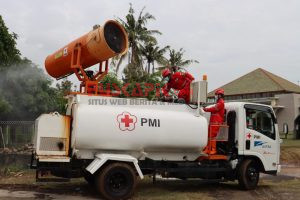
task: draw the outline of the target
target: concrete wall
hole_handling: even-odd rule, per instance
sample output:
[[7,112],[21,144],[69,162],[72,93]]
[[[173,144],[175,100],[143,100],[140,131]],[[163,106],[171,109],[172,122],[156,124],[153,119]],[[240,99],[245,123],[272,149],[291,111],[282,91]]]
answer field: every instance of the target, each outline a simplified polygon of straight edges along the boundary
[[286,123],[287,123],[289,127],[289,131],[294,131],[294,122],[300,113],[299,114],[300,100],[300,94],[296,94],[292,93],[290,94],[284,94],[276,95],[276,97],[278,97],[277,103],[276,101],[277,106],[282,106],[285,108],[281,108],[276,111],[276,115],[278,120],[279,130],[282,131],[283,129],[283,124]]

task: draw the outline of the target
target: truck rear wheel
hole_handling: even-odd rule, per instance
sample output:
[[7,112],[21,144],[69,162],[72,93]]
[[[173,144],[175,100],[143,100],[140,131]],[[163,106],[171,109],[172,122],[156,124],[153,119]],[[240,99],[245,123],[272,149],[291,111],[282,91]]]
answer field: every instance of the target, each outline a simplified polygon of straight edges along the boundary
[[129,165],[125,163],[112,163],[107,166],[102,170],[101,171],[96,179],[96,186],[100,193],[107,199],[127,199],[132,196],[136,185],[136,174],[133,168]]
[[245,159],[240,166],[238,173],[238,182],[242,189],[248,190],[252,190],[256,188],[259,180],[259,170],[257,165],[256,162],[250,159]]

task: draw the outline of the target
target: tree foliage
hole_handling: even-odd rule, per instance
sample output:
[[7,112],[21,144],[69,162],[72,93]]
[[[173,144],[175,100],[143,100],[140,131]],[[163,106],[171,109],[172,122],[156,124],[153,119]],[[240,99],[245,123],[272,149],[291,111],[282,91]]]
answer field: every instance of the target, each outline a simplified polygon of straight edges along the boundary
[[57,83],[56,86],[55,93],[55,97],[54,95],[56,105],[55,108],[56,108],[55,111],[56,111],[63,114],[67,111],[66,110],[67,99],[64,97],[70,93],[73,85],[71,81],[70,81],[65,78],[66,79],[63,79],[61,83]]
[[38,67],[27,58],[22,58],[19,50],[17,49],[16,44],[17,35],[14,33],[10,33],[1,16],[0,17],[0,120],[33,120],[41,114],[57,110],[60,111],[61,105],[59,104],[61,95],[60,88],[55,88],[51,87],[51,80],[44,74],[43,70]]
[[128,64],[132,64],[136,66],[136,68],[142,68],[142,60],[141,49],[140,49],[143,44],[147,42],[157,42],[155,37],[153,36],[156,34],[162,34],[157,30],[149,30],[147,27],[147,23],[151,20],[155,20],[155,17],[147,12],[145,13],[144,14],[145,7],[139,12],[138,16],[135,16],[135,12],[131,4],[130,3],[130,7],[128,13],[125,18],[125,20],[118,18],[118,19],[124,27],[127,32],[128,36],[129,44],[129,52],[126,54],[122,55],[119,59],[119,61],[116,66],[116,71],[118,72],[120,66],[127,55],[128,57]]
[[10,112],[0,113],[2,120],[32,120],[42,113],[51,111],[55,109],[57,105],[55,96],[56,96],[54,88],[50,88],[51,82],[45,75],[41,69],[31,63],[27,63],[23,62],[15,65],[9,66],[9,68],[3,71],[1,75],[2,83],[0,88],[2,96],[2,99],[9,103],[9,107],[6,108],[6,112],[8,108]]
[[[177,66],[182,67],[198,61],[196,60],[187,60],[183,57],[185,52],[182,48],[178,51],[170,48],[170,46],[160,47],[155,36],[162,34],[157,30],[152,30],[148,29],[148,22],[156,19],[154,16],[147,12],[145,14],[145,6],[136,17],[135,11],[130,3],[128,14],[125,17],[125,19],[117,18],[123,25],[128,34],[129,40],[129,51],[128,53],[113,59],[113,63],[117,73],[122,62],[124,62],[128,57],[128,62],[123,71],[123,83],[129,83],[127,91],[132,93],[138,85],[140,86],[142,91],[147,90],[146,84],[151,83],[155,85],[162,85],[161,80],[162,82],[160,70],[166,67]],[[158,71],[155,71],[155,64],[159,65]],[[146,97],[152,99],[154,94],[153,93]],[[168,52],[169,54],[169,59],[164,55]]]
[[21,56],[20,52],[17,48],[16,45],[16,41],[17,37],[18,37],[16,33],[9,33],[9,31],[4,22],[1,15],[0,16],[0,70],[4,68],[6,68],[11,65],[17,63],[21,61]]
[[0,92],[0,115],[1,113],[5,114],[9,113],[12,109],[11,105],[4,99],[3,100],[3,96]]
[[[147,27],[149,21],[155,20],[155,17],[149,13],[144,11],[145,7],[141,10],[137,16],[135,15],[135,11],[131,3],[130,5],[128,13],[125,17],[125,19],[117,18],[123,25],[128,34],[129,42],[129,51],[128,53],[113,59],[113,63],[116,67],[116,72],[117,74],[121,63],[125,60],[127,55],[128,63],[125,67],[123,72],[124,76],[123,81],[136,82],[148,75],[155,72],[155,63],[159,65],[159,71],[167,66],[176,66],[183,67],[188,65],[192,63],[198,63],[198,60],[186,59],[184,57],[185,52],[182,47],[178,52],[174,49],[171,49],[170,46],[160,47],[157,41],[156,36],[162,34],[157,30],[151,30]],[[164,55],[169,51],[169,59]]]
[[184,54],[185,52],[182,47],[181,49],[180,47],[179,51],[177,51],[174,49],[169,49],[169,59],[167,61],[167,65],[170,66],[178,66],[183,67],[193,63],[198,63],[198,61],[196,60],[185,60],[184,58]]
[[168,46],[161,48],[154,42],[148,42],[143,46],[141,46],[141,52],[142,56],[146,59],[147,63],[147,65],[145,69],[148,73],[149,75],[151,68],[151,64],[152,66],[152,73],[154,73],[155,69],[155,62],[156,62],[161,65],[163,65],[167,63],[167,61],[165,57],[164,56],[165,52],[169,49],[169,46]]

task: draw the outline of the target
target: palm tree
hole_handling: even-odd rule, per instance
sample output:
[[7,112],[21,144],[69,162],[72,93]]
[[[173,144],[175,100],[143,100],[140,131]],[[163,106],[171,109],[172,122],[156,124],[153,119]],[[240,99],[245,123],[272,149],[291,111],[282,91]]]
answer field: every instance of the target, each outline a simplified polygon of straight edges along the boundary
[[183,48],[180,48],[179,51],[177,51],[174,49],[169,49],[169,57],[170,57],[167,62],[167,65],[170,66],[178,66],[183,67],[193,63],[200,63],[196,60],[191,60],[193,59],[188,60],[184,60],[184,56],[185,50],[184,52]]
[[164,46],[166,47],[161,48],[154,42],[149,42],[140,48],[142,56],[144,56],[147,62],[147,67],[146,65],[145,71],[147,71],[149,75],[150,73],[151,63],[152,65],[152,73],[154,73],[154,63],[156,62],[159,64],[164,64],[166,63],[166,59],[164,56],[165,52],[169,49],[169,46]]
[[156,45],[152,42],[150,42],[146,44],[140,48],[142,56],[144,56],[147,62],[147,66],[145,67],[145,71],[149,73],[150,69],[150,66],[153,61],[154,63],[154,45]]
[[141,10],[137,18],[136,18],[134,14],[135,12],[133,8],[132,9],[132,4],[130,4],[129,12],[126,16],[126,20],[122,20],[121,18],[117,18],[124,27],[127,32],[128,36],[129,44],[129,52],[126,54],[120,56],[116,65],[116,72],[118,72],[121,64],[127,55],[128,57],[128,64],[131,63],[137,66],[137,67],[141,66],[142,61],[140,47],[142,46],[141,44],[148,42],[155,42],[156,44],[156,38],[152,35],[157,34],[162,34],[157,30],[148,30],[146,26],[149,20],[155,20],[154,16],[148,13],[144,13],[145,6],[142,10]]

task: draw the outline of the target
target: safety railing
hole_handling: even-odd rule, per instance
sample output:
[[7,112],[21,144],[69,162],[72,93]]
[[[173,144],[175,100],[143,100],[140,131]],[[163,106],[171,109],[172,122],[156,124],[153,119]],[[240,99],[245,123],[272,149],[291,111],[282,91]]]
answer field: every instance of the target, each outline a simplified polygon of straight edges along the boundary
[[208,155],[212,154],[216,154],[217,152],[217,147],[216,149],[217,142],[227,142],[228,140],[228,132],[229,126],[225,124],[211,124],[209,125],[209,129],[208,146],[207,144],[208,152],[207,150]]
[[[209,125],[209,140],[214,140],[218,142],[218,141],[222,142],[221,141],[225,142],[223,141],[228,141],[228,132],[229,126],[225,124],[213,124]],[[214,136],[215,135],[217,136]]]

